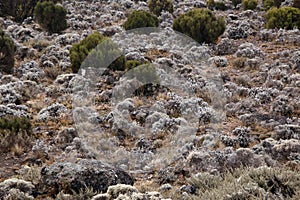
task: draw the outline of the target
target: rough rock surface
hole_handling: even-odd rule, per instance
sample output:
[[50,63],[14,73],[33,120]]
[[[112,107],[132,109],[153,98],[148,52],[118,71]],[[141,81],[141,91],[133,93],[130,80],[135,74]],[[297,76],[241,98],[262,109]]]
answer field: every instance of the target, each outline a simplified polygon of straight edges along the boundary
[[75,163],[65,162],[55,163],[49,166],[42,169],[41,173],[42,179],[47,191],[59,191],[63,189],[70,192],[73,190],[78,192],[82,189],[91,188],[95,191],[106,192],[109,186],[114,185],[119,183],[124,184],[133,185],[134,181],[133,181],[132,177],[122,170],[118,169],[96,160],[88,160],[82,159]]

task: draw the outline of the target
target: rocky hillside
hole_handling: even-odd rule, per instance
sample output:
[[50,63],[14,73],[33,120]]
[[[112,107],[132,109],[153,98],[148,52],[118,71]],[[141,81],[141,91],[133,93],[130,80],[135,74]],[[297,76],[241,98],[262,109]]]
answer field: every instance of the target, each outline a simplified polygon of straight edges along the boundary
[[[159,16],[159,27],[126,31],[123,25],[134,10],[150,11],[147,1],[119,0],[64,0],[58,4],[66,9],[67,29],[57,33],[48,33],[32,15],[19,23],[11,16],[0,17],[1,29],[14,41],[16,48],[13,71],[0,73],[0,145],[0,199],[95,199],[179,199],[300,199],[300,31],[297,27],[291,30],[278,28],[266,29],[266,11],[261,0],[254,10],[244,10],[241,3],[235,7],[231,1],[222,1],[226,9],[211,8],[214,15],[224,18],[226,28],[215,43],[199,43],[187,36],[173,30],[173,22],[181,15],[195,8],[205,8],[212,1],[174,0],[172,12],[163,11]],[[71,47],[96,31],[111,39],[126,59],[143,65],[123,71],[119,70],[91,68],[89,64],[94,62],[93,57],[86,57],[85,65],[77,74],[72,71],[70,53]],[[294,2],[286,0],[280,6],[291,6]],[[102,63],[106,67],[112,62],[108,58]],[[146,71],[138,67],[150,64]],[[103,43],[96,48],[107,49]]]

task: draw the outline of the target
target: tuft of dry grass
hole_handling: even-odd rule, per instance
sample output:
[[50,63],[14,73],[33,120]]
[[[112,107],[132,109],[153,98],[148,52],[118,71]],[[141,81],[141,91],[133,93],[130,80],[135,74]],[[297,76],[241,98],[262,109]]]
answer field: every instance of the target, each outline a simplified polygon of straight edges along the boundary
[[237,199],[253,200],[264,199],[299,199],[300,183],[300,170],[291,170],[285,167],[277,168],[262,167],[258,168],[246,168],[246,167],[222,174],[212,175],[208,173],[200,173],[188,179],[189,183],[197,188],[197,195],[192,195],[192,199],[199,200],[206,199],[226,199],[230,200]]

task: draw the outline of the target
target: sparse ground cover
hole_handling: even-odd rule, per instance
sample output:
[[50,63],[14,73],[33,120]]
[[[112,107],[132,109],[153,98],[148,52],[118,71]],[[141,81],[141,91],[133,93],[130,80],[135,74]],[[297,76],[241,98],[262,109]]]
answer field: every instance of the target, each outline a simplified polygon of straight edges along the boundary
[[[44,31],[33,18],[25,18],[21,25],[18,19],[5,15],[0,18],[1,28],[16,46],[13,70],[8,73],[4,71],[0,73],[0,124],[1,128],[0,177],[0,197],[6,199],[89,199],[113,199],[145,199],[149,198],[168,199],[299,199],[300,125],[300,98],[300,31],[296,25],[289,23],[274,29],[267,20],[276,17],[281,8],[290,13],[299,13],[296,7],[290,12],[283,6],[293,6],[284,1],[279,9],[272,8],[268,16],[265,6],[260,0],[253,10],[244,10],[242,2],[224,2],[227,10],[211,8],[211,12],[217,17],[223,17],[226,27],[213,44],[193,45],[183,50],[173,35],[166,37],[163,31],[131,39],[121,37],[125,31],[124,24],[134,10],[149,10],[147,2],[141,1],[127,1],[117,2],[64,0],[60,3],[66,10],[67,29],[54,34]],[[94,110],[78,109],[75,104],[79,97],[84,97],[79,83],[84,77],[72,72],[70,53],[73,44],[78,44],[97,30],[123,48],[126,63],[121,69],[108,70],[98,77],[97,83],[92,87],[97,91],[93,103]],[[225,100],[224,110],[226,117],[217,129],[211,126],[212,106],[214,102],[209,91],[209,83],[190,61],[194,52],[207,58],[205,62],[219,73]],[[159,64],[174,69],[177,74],[188,79],[193,87],[193,98],[184,99],[172,92],[172,88],[161,85],[151,67]],[[173,1],[173,8],[164,10],[151,8],[158,15],[159,27],[170,33],[175,19],[192,9],[207,6],[207,1]],[[124,82],[126,74],[128,79],[137,73],[142,78],[128,81],[136,89],[130,97],[114,103],[116,89]],[[196,109],[197,130],[191,135],[179,134],[184,133],[184,111],[181,106]],[[87,113],[92,123],[79,126],[73,111],[76,107],[78,113]],[[150,82],[143,76],[150,73],[154,82],[140,87],[139,82]],[[144,155],[157,155],[150,166]],[[190,22],[186,17],[186,30],[193,27],[196,22]],[[1,60],[9,53],[3,46],[0,53]],[[102,134],[90,134],[95,124]],[[85,56],[90,53],[82,47],[79,52]],[[118,118],[115,108],[122,112],[123,116]],[[285,24],[284,16],[278,23]],[[287,14],[288,21],[294,17]],[[0,0],[0,15],[3,4]],[[169,158],[165,165],[163,158]],[[162,47],[163,42],[169,44]]]

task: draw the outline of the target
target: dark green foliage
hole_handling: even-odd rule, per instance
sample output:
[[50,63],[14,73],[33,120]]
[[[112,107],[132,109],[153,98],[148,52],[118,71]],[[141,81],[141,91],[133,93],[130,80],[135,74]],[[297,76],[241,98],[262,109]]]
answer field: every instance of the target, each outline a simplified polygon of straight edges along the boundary
[[153,84],[158,84],[159,82],[159,78],[156,72],[156,70],[154,66],[150,64],[144,64],[136,67],[129,71],[126,75],[129,78],[135,78],[139,81],[144,84],[152,83]]
[[4,32],[0,27],[0,70],[7,73],[12,73],[14,65],[14,56],[16,48],[14,43],[12,39],[6,34]]
[[160,15],[162,11],[167,11],[171,13],[173,12],[173,1],[171,0],[150,0],[148,4],[148,6],[151,12],[158,16]]
[[34,8],[38,0],[0,0],[0,15],[4,16],[7,15],[13,16],[17,22],[21,22],[26,18],[30,16],[32,16]]
[[124,25],[124,28],[127,30],[138,28],[147,27],[158,27],[159,23],[159,22],[158,18],[154,15],[146,11],[140,10],[138,11],[134,11],[128,18]]
[[243,0],[242,3],[243,9],[246,10],[253,10],[257,7],[258,3],[257,0]]
[[269,10],[271,7],[275,6],[274,0],[263,0],[263,6],[265,10]]
[[33,139],[33,136],[31,127],[31,123],[29,119],[25,117],[9,116],[5,117],[0,118],[0,150],[4,152],[8,152],[12,150],[13,149],[15,145],[25,148],[30,146],[29,142]]
[[67,12],[62,6],[56,5],[51,1],[47,1],[43,2],[39,2],[36,6],[34,12],[35,17],[40,26],[48,31],[48,32],[53,33],[58,33],[66,29],[67,28],[67,24],[66,17]]
[[91,67],[105,70],[107,68],[113,70],[125,71],[125,64],[126,60],[124,55],[121,54],[123,53],[119,50],[117,45],[111,40],[107,38],[105,38],[97,47],[91,50],[87,58],[83,62],[81,67],[85,68],[86,67]]
[[[95,32],[84,39],[79,43],[73,45],[70,51],[71,66],[73,73],[77,73],[80,68],[82,64],[87,67],[93,67],[97,68],[101,67],[104,68],[109,66],[102,66],[110,62],[109,68],[115,70],[125,70],[125,57],[121,56],[121,52],[113,42],[98,32]],[[88,55],[88,59],[86,59],[87,57]]]
[[137,66],[131,70],[126,73],[126,77],[132,79],[136,78],[135,79],[142,83],[142,86],[135,91],[134,94],[139,96],[142,95],[147,96],[151,96],[157,91],[157,87],[159,87],[160,80],[155,68],[156,67],[150,64],[143,64],[138,66]]
[[293,7],[300,9],[300,0],[293,0]]
[[284,0],[274,0],[274,5],[278,8],[279,8]]
[[282,2],[282,0],[263,0],[263,6],[265,10],[269,10],[270,8],[275,7],[279,8]]
[[231,0],[234,6],[235,7],[243,2],[241,1],[243,0]]
[[216,10],[220,10],[225,11],[227,8],[224,2],[218,1],[219,2],[215,2],[215,8]]
[[[25,19],[30,16],[33,16],[34,9],[36,5],[39,1],[47,1],[45,0],[0,0],[0,16],[4,16],[8,15],[13,16],[15,21],[20,22],[21,22]],[[60,0],[52,0],[52,2],[56,3],[62,1]]]
[[127,61],[126,62],[126,67],[125,65],[126,70],[130,70],[142,64],[140,61],[134,60],[129,60]]
[[225,24],[224,19],[220,17],[216,18],[214,14],[208,9],[204,9],[200,8],[201,9],[195,9],[190,11],[185,14],[182,15],[174,21],[173,28],[175,30],[185,34],[194,39],[200,43],[206,42],[207,43],[212,43],[216,42],[218,38],[225,30]]
[[279,28],[284,28],[289,30],[295,28],[295,27],[299,28],[300,26],[300,9],[291,7],[282,7],[280,8],[273,8],[268,11],[266,15],[266,17],[267,21],[266,26],[268,29]]
[[225,6],[224,2],[220,1],[208,0],[207,3],[207,7],[212,10],[221,10],[223,11],[227,9],[226,4]]

